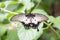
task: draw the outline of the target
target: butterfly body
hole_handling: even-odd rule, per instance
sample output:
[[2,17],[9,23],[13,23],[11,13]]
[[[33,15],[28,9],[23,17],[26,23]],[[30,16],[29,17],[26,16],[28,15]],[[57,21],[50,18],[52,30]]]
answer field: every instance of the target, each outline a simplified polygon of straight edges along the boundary
[[39,25],[42,21],[47,20],[48,20],[47,16],[40,14],[16,14],[18,15],[14,15],[11,19],[11,21],[19,21],[20,22],[25,26],[29,28],[30,27],[34,28],[38,28]]

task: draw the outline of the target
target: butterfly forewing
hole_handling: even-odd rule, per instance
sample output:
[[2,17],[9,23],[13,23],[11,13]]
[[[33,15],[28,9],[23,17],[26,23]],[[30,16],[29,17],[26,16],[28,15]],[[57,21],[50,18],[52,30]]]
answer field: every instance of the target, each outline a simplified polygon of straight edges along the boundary
[[26,16],[26,14],[16,14],[18,15],[14,15],[11,19],[11,21],[16,21],[25,22],[23,23],[27,24],[31,22],[29,17],[28,19]]
[[[18,15],[14,15],[11,19],[11,21],[18,21],[28,23],[32,23],[30,22],[38,24],[36,23],[40,22],[44,20],[47,20],[48,19],[47,16],[40,14],[35,14],[34,13],[35,17],[31,17],[30,15],[29,19],[26,15],[27,14],[16,14]],[[28,15],[29,15],[29,14],[28,13]],[[33,14],[32,13],[32,15],[33,15]],[[34,18],[34,19],[33,20],[33,18]]]
[[35,18],[36,20],[42,22],[40,21],[48,20],[47,16],[40,14],[34,14],[36,15]]
[[26,19],[25,14],[16,14],[18,15],[14,15],[11,19],[11,21],[18,21],[22,22]]

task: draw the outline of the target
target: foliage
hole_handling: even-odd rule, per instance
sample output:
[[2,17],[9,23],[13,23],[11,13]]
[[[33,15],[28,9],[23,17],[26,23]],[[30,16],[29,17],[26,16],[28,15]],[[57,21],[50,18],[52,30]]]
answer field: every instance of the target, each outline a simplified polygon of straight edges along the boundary
[[[53,17],[53,16],[48,15],[48,13],[45,10],[47,8],[48,5],[51,5],[53,3],[53,0],[51,0],[49,1],[49,0],[43,0],[43,1],[42,0],[29,0],[27,1],[27,0],[11,0],[9,1],[9,0],[6,1],[6,0],[2,0],[0,1],[0,40],[40,40],[41,39],[41,36],[42,36],[42,38],[44,38],[45,40],[60,40],[60,34],[59,33],[60,33],[60,16],[57,17]],[[36,31],[36,29],[33,29],[31,28],[31,29],[25,29],[24,26],[20,22],[11,22],[10,19],[12,16],[16,14],[21,14],[21,13],[25,13],[25,9],[28,14],[31,11],[31,8],[32,8],[32,12],[31,13],[39,13],[39,14],[43,14],[46,15],[48,18],[47,22],[41,22],[41,23],[38,28],[39,28],[39,32]],[[44,24],[46,24],[44,25]],[[18,25],[16,26],[16,25]],[[46,27],[45,26],[46,25]],[[43,35],[43,36],[42,35]]]

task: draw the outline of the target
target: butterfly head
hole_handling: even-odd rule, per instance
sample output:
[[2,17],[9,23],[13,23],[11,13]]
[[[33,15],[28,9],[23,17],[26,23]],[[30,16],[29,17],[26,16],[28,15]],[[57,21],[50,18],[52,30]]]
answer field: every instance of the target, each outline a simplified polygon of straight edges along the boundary
[[35,17],[35,15],[33,14],[27,14],[26,17]]

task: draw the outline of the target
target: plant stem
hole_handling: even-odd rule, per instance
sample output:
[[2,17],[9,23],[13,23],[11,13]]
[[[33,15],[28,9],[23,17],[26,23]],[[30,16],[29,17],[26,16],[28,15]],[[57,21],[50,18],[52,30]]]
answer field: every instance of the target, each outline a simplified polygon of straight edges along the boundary
[[44,23],[48,26],[47,27],[42,29],[45,30],[49,28],[59,37],[60,40],[60,34],[57,32],[56,31],[51,25],[53,23],[47,24],[45,21]]
[[39,6],[39,5],[41,1],[41,0],[32,8],[31,9],[30,13]]
[[48,29],[51,25],[53,23],[49,23],[49,24],[45,22],[44,22],[47,26],[48,27],[42,29],[44,30]]
[[7,10],[3,8],[0,8],[0,10],[10,13],[17,14],[16,12],[12,12]]
[[57,32],[56,31],[51,25],[50,28],[60,39],[60,34]]

